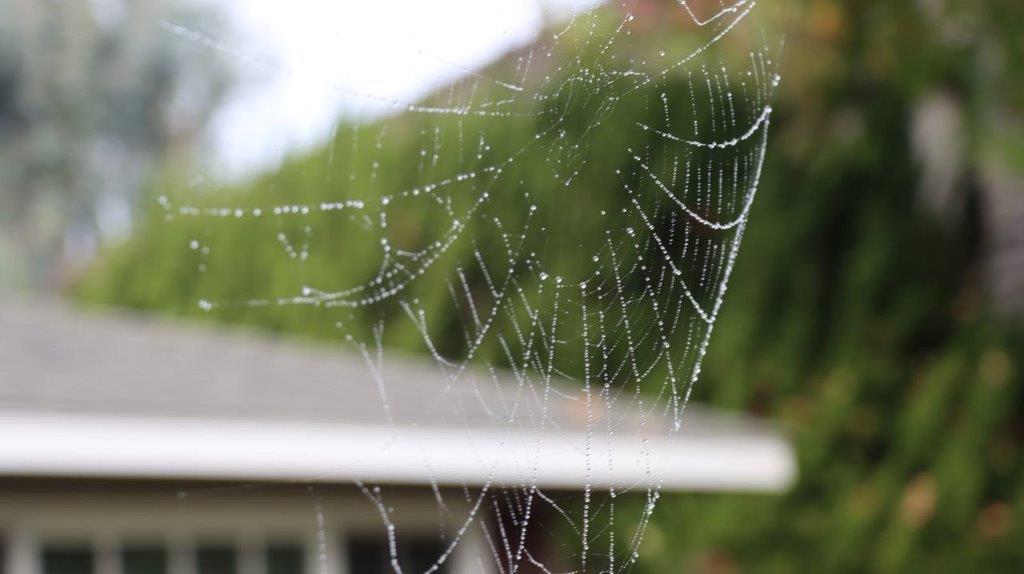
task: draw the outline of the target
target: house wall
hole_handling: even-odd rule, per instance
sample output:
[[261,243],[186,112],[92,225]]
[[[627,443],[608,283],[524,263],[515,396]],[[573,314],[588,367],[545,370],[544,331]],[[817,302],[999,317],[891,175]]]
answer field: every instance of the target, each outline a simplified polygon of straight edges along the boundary
[[[46,480],[0,481],[0,532],[5,538],[4,574],[36,574],[41,572],[40,551],[44,542],[90,544],[95,549],[97,574],[119,574],[119,549],[123,544],[161,542],[169,551],[170,574],[194,574],[194,549],[199,542],[231,543],[238,551],[240,574],[264,574],[260,552],[266,543],[295,542],[303,546],[307,573],[349,574],[346,541],[354,535],[384,536],[386,530],[377,507],[356,487],[267,484],[238,485]],[[450,491],[443,493],[446,511],[441,510],[433,492],[427,488],[383,487],[385,499],[391,509],[397,535],[439,540],[443,531],[449,541],[464,523],[470,507],[461,492]],[[476,521],[465,532],[448,561],[451,574],[480,574],[493,562]]]

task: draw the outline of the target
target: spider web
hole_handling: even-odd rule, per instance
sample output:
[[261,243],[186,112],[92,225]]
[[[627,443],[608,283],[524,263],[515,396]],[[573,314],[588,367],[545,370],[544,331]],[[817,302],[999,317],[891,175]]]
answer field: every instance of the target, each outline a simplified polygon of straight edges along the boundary
[[[723,300],[758,186],[772,113],[771,98],[779,79],[764,33],[752,25],[757,3],[747,0],[727,4],[677,2],[668,13],[687,22],[683,40],[661,48],[641,45],[644,29],[629,8],[582,13],[486,73],[462,68],[463,78],[421,102],[406,102],[333,84],[324,87],[388,106],[400,113],[395,118],[341,128],[327,156],[332,172],[347,175],[318,185],[332,189],[332,200],[301,201],[281,190],[245,203],[159,200],[169,225],[203,224],[189,228],[211,236],[188,242],[198,258],[197,273],[206,271],[211,250],[232,250],[216,244],[216,229],[259,221],[253,241],[276,242],[278,255],[296,263],[293,285],[254,286],[251,297],[227,300],[210,297],[197,302],[204,311],[242,307],[307,307],[331,315],[339,335],[366,362],[387,425],[463,424],[528,445],[515,480],[497,477],[497,458],[482,456],[486,479],[475,485],[440,479],[430,454],[425,453],[422,473],[432,488],[443,544],[424,573],[443,571],[467,536],[476,536],[487,551],[477,567],[489,572],[622,572],[633,566],[663,484],[658,456],[648,439],[678,432]],[[569,431],[557,410],[565,401],[578,405],[584,431],[578,489],[544,487],[544,455]],[[412,408],[397,399],[389,367],[394,339],[430,357],[444,383]],[[402,560],[399,497],[389,498],[386,486],[358,480],[355,485],[380,516],[392,570],[413,571]],[[632,438],[644,479],[623,484],[609,445],[622,434]],[[559,537],[560,553],[573,559],[548,562],[530,550],[537,530]],[[197,32],[163,21],[164,30],[244,60],[249,56]],[[345,260],[318,259],[318,248],[340,241]],[[643,500],[639,510],[619,502],[624,494]],[[334,264],[343,270],[333,276],[314,271]],[[238,247],[224,261],[246,256]]]

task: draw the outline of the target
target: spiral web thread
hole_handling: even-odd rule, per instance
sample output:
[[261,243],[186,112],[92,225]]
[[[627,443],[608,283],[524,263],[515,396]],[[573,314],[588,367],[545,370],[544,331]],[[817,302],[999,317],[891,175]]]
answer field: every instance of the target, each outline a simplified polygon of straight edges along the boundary
[[[425,573],[441,571],[470,531],[482,538],[491,558],[480,570],[505,573],[554,570],[526,544],[532,529],[546,529],[578,538],[561,544],[574,572],[622,572],[633,566],[661,489],[655,454],[646,450],[647,433],[667,419],[670,433],[678,431],[723,301],[758,186],[772,114],[770,102],[779,77],[764,35],[758,29],[744,52],[725,48],[726,41],[750,27],[758,8],[754,1],[689,3],[679,0],[669,13],[685,17],[689,47],[649,53],[644,61],[617,57],[620,48],[642,34],[628,5],[615,26],[600,26],[602,11],[580,15],[512,57],[509,73],[501,77],[462,68],[463,78],[424,102],[405,102],[333,84],[324,87],[392,108],[413,125],[419,148],[403,161],[419,166],[416,186],[382,189],[382,158],[392,136],[387,121],[351,129],[351,150],[334,143],[329,158],[349,153],[351,170],[332,201],[219,206],[160,199],[169,226],[193,219],[218,228],[254,219],[269,220],[281,256],[295,262],[296,278],[314,257],[323,226],[358,227],[361,239],[345,248],[375,255],[376,271],[345,285],[302,284],[292,293],[257,293],[243,300],[199,299],[201,309],[308,306],[335,314],[340,336],[366,361],[387,423],[396,424],[389,393],[386,334],[401,322],[418,332],[420,350],[431,357],[447,383],[415,423],[452,422],[483,412],[486,426],[512,435],[529,430],[536,439],[534,460],[524,462],[518,483],[488,481],[476,486],[439,484],[424,463],[442,528],[443,549]],[[585,416],[584,481],[577,496],[546,492],[536,480],[539,454],[560,431],[549,411],[554,400],[574,400]],[[612,458],[594,444],[620,432],[639,437],[637,460],[648,468],[642,484],[616,485]],[[380,515],[393,571],[403,573],[398,527],[383,486],[357,481],[356,487]],[[395,217],[419,214],[434,234],[413,246],[393,233]],[[248,62],[255,58],[200,33],[163,21],[165,31]],[[582,241],[560,225],[560,210],[574,210],[599,227]],[[532,134],[513,150],[490,136],[511,123]],[[598,182],[617,182],[618,203],[589,202],[587,190]],[[438,340],[453,337],[451,326],[434,320],[436,312],[458,317],[457,344],[444,350]],[[211,246],[196,237],[186,247],[201,254],[196,272],[205,272]],[[628,162],[608,166],[596,148],[617,145]],[[549,186],[544,196],[530,187],[540,164]],[[478,404],[444,400],[455,389],[468,390]],[[639,512],[619,503],[624,493],[644,500]],[[443,304],[426,304],[424,294],[445,292]],[[575,257],[547,256],[561,246],[576,250]],[[458,516],[452,509],[451,496],[461,497]],[[607,133],[626,125],[633,134]],[[512,380],[513,394],[497,383]]]

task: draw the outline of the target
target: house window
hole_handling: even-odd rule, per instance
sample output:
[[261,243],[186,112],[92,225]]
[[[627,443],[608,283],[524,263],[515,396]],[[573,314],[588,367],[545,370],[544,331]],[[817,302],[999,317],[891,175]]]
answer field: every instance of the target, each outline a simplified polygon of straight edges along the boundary
[[94,552],[89,546],[48,546],[43,549],[42,558],[43,574],[94,574]]
[[159,546],[126,546],[122,551],[121,561],[124,574],[166,574],[168,558],[166,549]]
[[[136,540],[97,549],[85,544],[45,543],[40,556],[41,574],[97,574],[97,564],[120,565],[117,574],[170,574],[172,561],[171,550],[162,544],[154,542],[140,542]],[[307,570],[307,546],[300,542],[270,539],[264,545],[253,548],[254,554],[246,553],[244,560],[234,545],[229,543],[201,543],[193,547],[184,564],[192,564],[191,574],[238,574],[244,564],[253,564],[251,560],[262,561],[262,566],[253,566],[263,574],[304,574]],[[348,565],[348,574],[390,574],[394,573],[387,538],[379,536],[357,536],[349,538],[344,548]],[[421,572],[431,569],[447,547],[442,540],[428,536],[405,536],[397,538],[397,561],[404,572]],[[442,564],[435,572],[439,574],[450,574],[449,564]],[[0,574],[4,574],[0,562]]]
[[286,544],[270,544],[266,550],[266,570],[267,574],[301,574],[305,571],[304,562],[304,554],[303,549],[300,545]]
[[235,550],[232,546],[224,545],[202,545],[197,548],[196,559],[198,574],[236,574],[237,570],[237,559]]
[[[376,536],[357,536],[349,540],[349,573],[354,574],[389,574],[393,571],[387,538]],[[438,539],[426,537],[407,536],[396,539],[397,559],[403,572],[424,572],[432,567],[445,550],[445,544]],[[448,574],[449,570],[446,563],[441,565],[435,572],[439,574]]]

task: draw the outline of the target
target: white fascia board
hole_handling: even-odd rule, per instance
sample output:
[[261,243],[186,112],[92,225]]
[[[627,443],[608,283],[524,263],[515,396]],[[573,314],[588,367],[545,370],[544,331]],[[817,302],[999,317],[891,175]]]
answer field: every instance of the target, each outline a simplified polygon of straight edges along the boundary
[[356,481],[416,485],[524,485],[581,490],[588,484],[594,489],[659,487],[671,491],[781,491],[791,486],[796,474],[795,456],[786,438],[770,433],[688,434],[616,435],[595,431],[589,440],[586,432],[449,428],[357,425],[288,421],[163,418],[51,413],[0,412],[0,475],[25,476],[347,482]]

